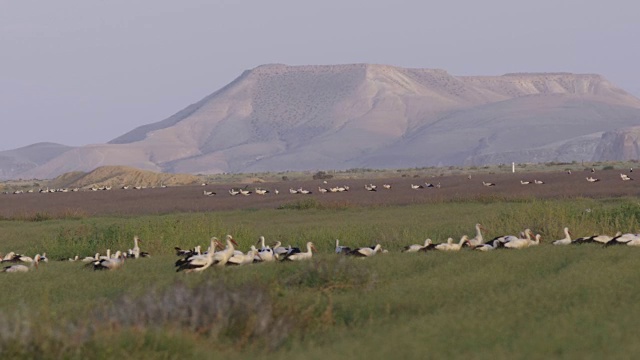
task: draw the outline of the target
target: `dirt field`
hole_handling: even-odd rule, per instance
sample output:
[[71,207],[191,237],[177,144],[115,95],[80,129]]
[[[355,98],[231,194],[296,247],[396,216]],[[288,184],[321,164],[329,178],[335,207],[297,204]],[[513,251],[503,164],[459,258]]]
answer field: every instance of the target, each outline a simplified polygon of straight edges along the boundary
[[[220,210],[273,208],[299,200],[312,198],[325,205],[334,207],[360,205],[369,206],[400,205],[487,198],[558,198],[589,197],[598,198],[640,195],[640,179],[622,182],[619,169],[591,173],[587,171],[574,172],[570,175],[564,172],[550,172],[514,174],[493,174],[473,175],[471,179],[464,175],[423,178],[400,177],[374,181],[378,187],[376,193],[364,190],[364,185],[370,182],[366,180],[328,180],[326,184],[319,180],[297,182],[289,181],[255,184],[272,192],[263,196],[254,193],[249,196],[230,196],[228,190],[237,184],[198,186],[188,186],[134,190],[86,191],[63,193],[32,193],[0,195],[0,217],[12,218],[40,213],[55,217],[65,214],[78,213],[84,216],[157,214],[177,212],[195,212]],[[317,188],[343,185],[351,187],[348,192],[320,194]],[[440,188],[411,189],[410,184],[423,185],[426,183],[441,184]],[[300,187],[312,191],[311,195],[289,194],[289,188],[296,189]],[[599,182],[591,183],[585,180],[588,175],[599,178]],[[216,196],[204,196],[203,190],[217,192]],[[383,183],[391,184],[392,188],[388,190],[381,187]],[[483,186],[483,181],[496,183],[491,187]],[[532,181],[530,185],[522,185],[519,180]],[[540,185],[533,184],[534,179],[545,181]],[[254,191],[255,186],[249,186],[248,190]],[[277,195],[273,193],[275,189],[281,192]],[[634,172],[629,174],[633,178]]]

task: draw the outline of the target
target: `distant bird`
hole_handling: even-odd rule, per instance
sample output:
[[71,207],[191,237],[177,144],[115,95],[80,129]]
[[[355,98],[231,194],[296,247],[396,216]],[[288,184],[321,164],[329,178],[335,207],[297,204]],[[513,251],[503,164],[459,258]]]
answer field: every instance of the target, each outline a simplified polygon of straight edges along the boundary
[[313,243],[308,241],[307,246],[307,251],[303,252],[288,254],[281,260],[284,261],[299,261],[311,259],[313,254],[313,251],[317,251],[316,250]]
[[348,254],[351,250],[351,248],[347,246],[340,246],[339,243],[339,239],[336,239],[335,252],[337,254]]
[[591,177],[586,177],[586,180],[589,182],[596,182],[601,181],[597,178]]
[[215,255],[215,249],[218,245],[218,240],[215,236],[210,239],[210,248],[207,254],[197,255],[193,255],[187,258],[178,260],[175,265],[177,266],[176,272],[184,271],[186,273],[195,272],[199,272],[203,271],[211,266],[213,262],[213,258]]
[[622,181],[625,181],[634,180],[627,175],[622,173],[621,173],[620,172],[620,176]]
[[182,249],[179,247],[174,247],[177,256],[181,256],[187,258],[188,258],[195,255],[201,255],[201,247],[202,246],[198,245],[192,249],[186,250],[187,249]]
[[216,193],[212,191],[208,191],[204,190],[203,193],[206,196],[212,196],[216,195]]
[[595,235],[588,237],[584,237],[576,239],[571,243],[574,244],[579,244],[592,243],[596,242],[601,244],[605,244],[609,242],[613,239],[622,235],[622,232],[617,232],[614,237],[607,235]]
[[468,241],[469,245],[472,246],[477,246],[482,245],[484,244],[484,240],[481,229],[482,230],[487,230],[479,223],[478,222],[475,226],[476,232],[476,236]]
[[595,168],[591,168],[590,172],[591,170],[591,173],[595,173]]
[[224,266],[227,262],[234,254],[235,249],[234,245],[237,246],[239,245],[235,241],[231,235],[226,235],[226,247],[222,250],[216,253],[213,257],[213,261],[212,265],[220,266]]
[[383,184],[383,188],[387,189],[391,189],[391,185],[389,184]]
[[375,244],[377,245],[372,248],[373,247],[363,247],[357,248],[353,250],[349,253],[349,255],[359,257],[370,257],[376,255],[377,253],[382,251],[382,246],[379,244]]
[[241,254],[235,254],[227,261],[226,265],[244,265],[253,263],[255,261],[261,261],[260,255],[258,249],[253,245],[251,245],[251,249],[245,254],[239,253]]
[[229,189],[229,191],[228,191],[231,196],[234,196],[240,194],[240,191],[232,188],[233,189]]
[[571,175],[572,173],[570,169],[569,171],[568,169],[567,174]]
[[523,185],[531,184],[531,183],[530,181],[526,181],[520,180],[520,183]]
[[571,234],[568,227],[565,227],[564,230],[565,238],[559,240],[553,241],[552,245],[568,245],[572,243]]
[[544,184],[544,181],[540,180],[535,180],[534,178],[534,184],[538,184],[538,185],[540,184]]
[[464,245],[468,245],[468,237],[467,235],[463,235],[460,240],[458,244],[454,243],[452,238],[447,239],[447,243],[443,243],[439,244],[435,247],[436,250],[445,251],[459,251]]
[[273,251],[276,258],[279,259],[280,257],[284,257],[301,252],[300,248],[296,247],[291,247],[290,244],[287,248],[280,246],[283,244],[279,241],[277,241],[273,246]]
[[417,185],[411,184],[411,189],[417,190],[418,189],[422,189],[425,188],[421,185]]
[[101,259],[87,265],[93,264],[93,270],[113,270],[117,269],[122,266],[124,262],[124,258],[123,254],[119,251],[117,251],[114,258]]
[[402,252],[417,252],[433,243],[432,242],[432,240],[428,238],[428,239],[425,240],[423,245],[419,244],[416,244],[408,245],[403,248]]
[[1,272],[10,273],[27,272],[32,268],[30,267],[34,267],[37,269],[39,261],[40,261],[40,256],[36,255],[33,262],[31,262],[29,266],[20,264],[17,264],[9,266],[4,267],[1,271]]
[[483,182],[483,185],[488,187],[495,186],[495,183],[489,182],[484,182],[483,180],[482,184]]
[[499,240],[495,240],[491,243],[490,243],[479,245],[473,248],[475,250],[482,251],[484,252],[494,250],[501,247],[504,247],[504,244]]

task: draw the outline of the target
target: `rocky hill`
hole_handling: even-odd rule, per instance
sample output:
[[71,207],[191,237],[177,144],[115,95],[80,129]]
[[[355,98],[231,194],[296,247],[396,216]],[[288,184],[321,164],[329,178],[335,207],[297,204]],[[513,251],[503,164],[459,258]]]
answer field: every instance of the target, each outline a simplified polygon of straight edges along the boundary
[[143,186],[148,187],[165,185],[169,186],[178,185],[186,185],[197,184],[200,180],[197,176],[185,174],[172,174],[151,172],[124,166],[104,166],[87,173],[83,172],[72,172],[63,174],[49,182],[48,186],[52,188],[86,188],[96,186],[111,186],[118,187],[126,185],[131,186]]
[[290,66],[274,64],[261,66],[245,72],[230,84],[162,121],[137,128],[105,144],[69,149],[45,162],[21,172],[12,172],[13,176],[48,178],[70,171],[89,171],[103,165],[125,165],[158,172],[195,173],[245,172],[324,169],[421,167],[439,165],[480,165],[485,163],[584,160],[616,160],[621,152],[607,150],[620,137],[605,134],[640,124],[640,100],[613,85],[601,76],[592,74],[546,73],[523,73],[498,76],[454,76],[443,70],[398,68],[393,66],[364,64],[319,66]]

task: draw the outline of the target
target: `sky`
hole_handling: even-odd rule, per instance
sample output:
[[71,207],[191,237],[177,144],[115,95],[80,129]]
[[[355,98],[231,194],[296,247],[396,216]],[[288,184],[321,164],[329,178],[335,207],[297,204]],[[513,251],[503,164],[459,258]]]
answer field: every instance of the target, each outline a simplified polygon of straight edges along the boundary
[[46,141],[75,146],[107,142],[139,126],[162,120],[224,86],[246,70],[269,62],[293,65],[363,63],[387,64],[402,67],[444,69],[454,75],[498,75],[511,72],[552,72],[597,73],[634,95],[640,97],[640,45],[640,3],[635,0],[548,0],[526,1],[501,0],[463,1],[277,0],[264,1],[168,0],[0,0],[0,151]]

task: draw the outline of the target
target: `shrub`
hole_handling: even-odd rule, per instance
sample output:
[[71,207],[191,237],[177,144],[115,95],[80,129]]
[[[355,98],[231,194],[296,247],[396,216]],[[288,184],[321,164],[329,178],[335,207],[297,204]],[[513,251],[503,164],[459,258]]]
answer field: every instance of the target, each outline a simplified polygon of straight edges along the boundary
[[178,335],[182,332],[222,342],[229,341],[240,348],[251,344],[267,350],[276,350],[290,335],[295,325],[294,316],[275,308],[269,292],[264,287],[253,284],[233,287],[220,283],[208,282],[191,288],[179,282],[164,291],[152,290],[137,298],[124,296],[112,304],[106,305],[77,320],[43,319],[36,314],[14,314],[0,313],[0,357],[5,358],[63,358],[91,356],[97,342],[117,330],[122,333],[132,332],[149,335],[162,333]]
[[280,205],[277,209],[303,210],[312,209],[321,209],[325,207],[317,200],[312,198],[309,198],[300,200]]
[[315,180],[321,180],[334,178],[332,177],[334,176],[323,171],[319,171],[313,175],[312,178]]

